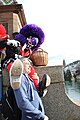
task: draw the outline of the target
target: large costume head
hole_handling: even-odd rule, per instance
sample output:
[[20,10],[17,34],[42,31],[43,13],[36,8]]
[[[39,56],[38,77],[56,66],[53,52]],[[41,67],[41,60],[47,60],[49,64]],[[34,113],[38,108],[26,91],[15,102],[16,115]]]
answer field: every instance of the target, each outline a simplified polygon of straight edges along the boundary
[[45,36],[44,33],[41,28],[34,24],[27,24],[23,26],[18,35],[15,36],[15,40],[19,41],[23,47],[26,42],[26,48],[30,48],[32,51],[38,48],[39,46],[40,48],[40,46],[44,41]]

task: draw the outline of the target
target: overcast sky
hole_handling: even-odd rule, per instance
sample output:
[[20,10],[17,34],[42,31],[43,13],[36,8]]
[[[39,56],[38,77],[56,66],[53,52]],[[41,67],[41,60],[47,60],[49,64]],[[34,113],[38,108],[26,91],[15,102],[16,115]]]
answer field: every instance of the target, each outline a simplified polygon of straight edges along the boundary
[[80,53],[79,55],[80,47],[80,0],[17,0],[19,4],[20,2],[23,6],[26,17],[27,23],[32,23],[36,24],[42,28],[45,34],[45,41],[41,47],[48,52],[50,58],[56,59],[56,61],[62,61],[64,58],[66,61],[66,63],[68,63],[78,59],[80,59]]

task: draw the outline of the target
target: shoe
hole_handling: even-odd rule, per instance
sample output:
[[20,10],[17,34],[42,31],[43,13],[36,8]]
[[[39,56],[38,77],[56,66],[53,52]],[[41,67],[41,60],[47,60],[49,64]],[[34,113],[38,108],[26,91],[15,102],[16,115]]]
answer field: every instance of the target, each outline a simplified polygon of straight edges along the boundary
[[45,115],[45,116],[44,120],[49,120],[48,116]]
[[50,76],[48,74],[44,74],[43,79],[47,80],[46,81],[46,86],[45,84],[46,87],[50,86],[51,80]]
[[23,65],[20,59],[16,59],[12,65],[10,71],[10,83],[12,88],[14,89],[18,89],[20,87],[21,81],[21,74],[23,71]]
[[47,94],[48,90],[46,88],[43,92],[43,97]]
[[[44,74],[42,79],[43,80],[39,82],[39,93],[40,97],[43,97],[44,92],[46,88],[50,85],[51,81],[51,80],[48,74]],[[46,93],[47,93],[47,92],[46,91]]]
[[51,79],[48,74],[44,74],[41,82],[42,82],[42,86],[45,87],[43,89],[47,88],[50,84],[51,83]]

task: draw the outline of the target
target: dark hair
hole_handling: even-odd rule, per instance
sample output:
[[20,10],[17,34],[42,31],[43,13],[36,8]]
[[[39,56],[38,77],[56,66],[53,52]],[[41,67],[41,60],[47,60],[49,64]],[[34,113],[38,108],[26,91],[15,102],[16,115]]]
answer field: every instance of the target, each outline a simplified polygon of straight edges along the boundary
[[14,38],[15,40],[15,36],[19,34],[18,32],[16,32],[12,33],[13,40]]

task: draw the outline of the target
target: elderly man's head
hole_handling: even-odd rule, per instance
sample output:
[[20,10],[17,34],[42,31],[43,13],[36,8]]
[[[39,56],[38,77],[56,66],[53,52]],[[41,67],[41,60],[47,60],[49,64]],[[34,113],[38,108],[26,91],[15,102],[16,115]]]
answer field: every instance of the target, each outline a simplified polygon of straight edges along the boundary
[[28,74],[31,72],[31,66],[30,62],[28,58],[22,58],[21,60],[23,63],[23,71]]

